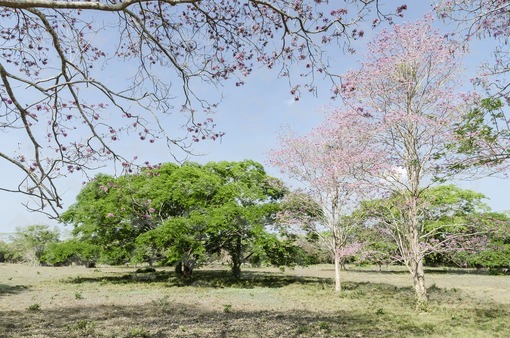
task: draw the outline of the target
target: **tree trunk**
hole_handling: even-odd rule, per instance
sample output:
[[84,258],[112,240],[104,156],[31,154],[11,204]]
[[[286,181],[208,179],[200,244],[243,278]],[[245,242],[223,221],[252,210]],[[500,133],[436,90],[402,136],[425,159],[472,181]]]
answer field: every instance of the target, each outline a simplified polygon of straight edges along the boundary
[[183,275],[182,262],[180,261],[176,264],[175,269],[176,274],[181,275]]
[[235,278],[240,278],[241,274],[242,254],[242,239],[240,235],[239,234],[235,240],[235,243],[233,253],[231,254],[232,262],[232,273]]
[[335,272],[335,292],[340,293],[341,291],[341,284],[340,265],[340,258],[338,252],[335,252],[334,258]]
[[193,270],[190,265],[185,263],[183,267],[183,274],[184,278],[191,279]]
[[346,265],[346,259],[344,258],[343,257],[340,261],[340,266],[341,270],[345,271],[347,270]]
[[420,259],[415,262],[413,260],[412,267],[412,272],[413,282],[415,290],[415,294],[417,303],[417,309],[424,309],[426,306],[428,301],[427,292],[425,284],[423,261],[424,260]]

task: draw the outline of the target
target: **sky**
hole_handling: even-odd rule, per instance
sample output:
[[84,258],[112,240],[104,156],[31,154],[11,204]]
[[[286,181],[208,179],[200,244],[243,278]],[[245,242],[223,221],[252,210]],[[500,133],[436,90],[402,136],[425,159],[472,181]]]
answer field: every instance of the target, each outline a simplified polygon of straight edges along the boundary
[[[251,159],[264,164],[268,173],[274,176],[281,177],[278,169],[268,166],[267,153],[273,148],[277,147],[277,137],[282,128],[288,127],[300,134],[308,132],[322,120],[324,107],[333,107],[340,103],[330,100],[329,83],[322,83],[317,96],[304,94],[298,102],[294,101],[286,79],[275,79],[275,74],[265,69],[257,69],[246,81],[244,86],[238,87],[227,85],[218,89],[205,86],[198,88],[203,93],[220,91],[224,98],[218,109],[217,113],[213,116],[218,130],[225,132],[225,136],[220,140],[197,143],[195,153],[202,154],[189,159],[201,163],[212,161],[236,161]],[[63,228],[63,226],[41,214],[28,212],[21,203],[27,201],[24,196],[0,192],[0,233],[12,233],[17,226],[24,226],[32,224],[46,224]],[[474,181],[457,183],[462,187],[480,192],[488,197],[487,204],[495,211],[510,210],[510,179],[506,178],[489,177]],[[157,143],[149,148],[144,148],[137,142],[126,142],[125,151],[147,158],[153,163],[174,161],[165,146]],[[59,180],[64,206],[64,210],[74,202],[86,178],[76,175]],[[488,49],[485,42],[478,42],[471,49],[469,57],[465,60],[468,67],[468,72],[472,72],[483,60]],[[330,51],[336,56],[337,72],[342,73],[357,66],[355,60],[361,56],[361,52],[354,56],[346,56],[340,51]],[[410,4],[403,22],[421,17],[431,9],[429,1],[413,1],[420,4]],[[8,182],[16,178],[16,174],[2,162],[0,182]],[[359,44],[360,51],[363,44],[369,41],[373,33],[367,30],[367,36]],[[0,142],[9,142],[9,135],[0,135]],[[100,172],[112,173],[106,168]]]

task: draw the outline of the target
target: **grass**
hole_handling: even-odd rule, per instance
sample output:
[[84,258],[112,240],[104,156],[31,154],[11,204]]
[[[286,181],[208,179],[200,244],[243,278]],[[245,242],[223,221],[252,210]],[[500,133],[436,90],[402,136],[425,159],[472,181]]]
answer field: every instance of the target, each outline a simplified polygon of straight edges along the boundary
[[[104,267],[94,270],[77,267],[58,268],[38,267],[36,272],[32,267],[17,265],[0,265],[0,337],[271,337],[510,337],[510,277],[429,270],[426,277],[429,287],[430,302],[426,312],[417,312],[414,307],[410,278],[397,267],[381,272],[367,268],[343,272],[342,294],[333,293],[332,268],[328,266],[316,266],[304,269],[244,269],[242,279],[232,279],[225,269],[205,269],[197,271],[192,281],[178,279],[170,269],[140,269],[113,267]],[[36,303],[38,310],[29,310]]]

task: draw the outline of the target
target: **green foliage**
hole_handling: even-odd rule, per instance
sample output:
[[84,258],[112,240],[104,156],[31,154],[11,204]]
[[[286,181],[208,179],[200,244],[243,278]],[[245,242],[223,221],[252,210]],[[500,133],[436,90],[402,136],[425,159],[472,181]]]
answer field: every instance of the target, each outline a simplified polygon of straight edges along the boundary
[[302,266],[306,266],[315,263],[314,259],[308,255],[308,253],[301,247],[297,244],[296,240],[292,238],[282,239],[274,234],[268,234],[260,239],[260,249],[256,251],[249,261],[254,265],[260,266],[264,264],[283,267],[286,266],[293,266],[297,265]]
[[510,150],[505,147],[510,139],[510,130],[508,127],[508,122],[503,111],[504,106],[502,100],[498,98],[487,98],[482,100],[479,104],[466,114],[460,124],[456,125],[457,143],[450,146],[460,153],[469,155],[470,160],[452,164],[451,169],[456,170],[460,170],[470,166],[478,166],[487,164],[496,165],[501,163],[510,157]]
[[41,308],[40,304],[36,303],[33,304],[28,307],[27,308],[28,311],[34,311],[34,312],[42,310],[41,309]]
[[241,162],[214,162],[203,165],[188,162],[180,166],[173,164],[163,164],[158,168],[146,169],[136,174],[115,178],[105,175],[99,175],[82,189],[75,203],[62,216],[63,222],[74,224],[74,234],[84,241],[100,247],[100,261],[119,264],[128,261],[167,264],[183,263],[190,270],[206,261],[209,255],[226,252],[230,255],[233,272],[238,275],[242,263],[260,243],[259,238],[265,238],[267,224],[273,223],[279,200],[285,191],[278,180],[267,175],[262,165],[253,161],[246,160]]
[[464,267],[483,268],[496,272],[504,270],[510,271],[510,217],[502,213],[489,212],[478,216],[470,220],[474,225],[472,226],[482,227],[485,231],[487,239],[482,250],[475,251],[465,250],[457,252],[453,255],[448,256],[449,263]]
[[380,267],[389,265],[395,261],[395,259],[398,255],[398,247],[394,240],[387,233],[376,227],[366,227],[355,234],[358,242],[363,244],[363,249],[355,255],[355,263],[359,265],[376,265]]
[[56,228],[52,230],[48,225],[31,225],[24,227],[17,227],[15,233],[11,238],[11,247],[14,254],[14,260],[22,260],[33,265],[39,265],[44,254],[49,245],[58,241],[59,236],[59,232]]
[[225,304],[223,307],[223,312],[226,313],[231,313],[232,311],[232,304]]
[[[425,190],[421,193],[418,205],[419,209],[420,233],[426,239],[422,243],[429,247],[425,259],[426,265],[451,265],[469,267],[502,268],[509,266],[510,218],[504,214],[491,212],[489,207],[482,201],[487,198],[482,194],[469,190],[462,189],[453,185],[444,185]],[[366,239],[363,255],[364,260],[378,264],[384,264],[389,258],[397,256],[396,246],[391,244],[393,238],[398,237],[398,232],[381,232],[379,224],[389,223],[404,217],[401,213],[405,210],[404,195],[396,194],[390,198],[365,202],[363,207],[374,215],[368,228],[361,233],[360,237]]]
[[12,262],[16,261],[16,255],[12,247],[10,244],[3,241],[0,241],[0,262]]
[[88,242],[75,239],[71,239],[61,242],[56,242],[49,244],[44,254],[41,258],[41,261],[51,265],[59,266],[64,265],[69,265],[73,263],[86,265],[95,262],[99,259],[99,248],[98,246]]
[[132,328],[134,329],[130,329],[128,336],[128,337],[137,338],[149,338],[154,336],[146,329],[144,328]]
[[78,320],[78,321],[71,325],[69,325],[68,329],[71,330],[80,331],[80,336],[93,336],[95,335],[95,331],[96,323],[88,320]]

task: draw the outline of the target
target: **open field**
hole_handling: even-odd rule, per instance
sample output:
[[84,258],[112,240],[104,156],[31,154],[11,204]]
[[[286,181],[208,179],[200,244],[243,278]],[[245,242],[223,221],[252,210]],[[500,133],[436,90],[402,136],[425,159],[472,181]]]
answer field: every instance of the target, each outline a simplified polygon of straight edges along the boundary
[[389,270],[353,269],[343,273],[343,292],[337,296],[332,290],[333,269],[329,266],[289,269],[283,272],[277,269],[244,269],[242,279],[234,282],[221,268],[197,270],[193,284],[184,285],[169,268],[146,273],[135,273],[135,268],[113,267],[101,267],[97,269],[86,269],[82,267],[36,267],[0,264],[0,337],[510,337],[510,276],[492,276],[453,271],[447,273],[441,270],[428,271],[427,280],[431,299],[428,312],[417,312],[414,308],[410,276],[399,267]]

